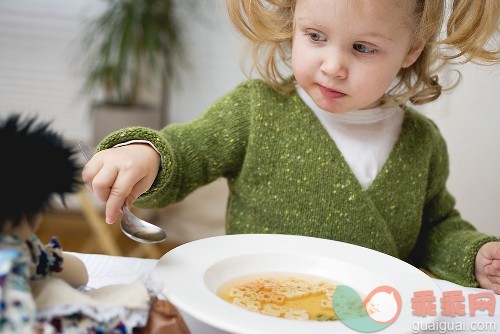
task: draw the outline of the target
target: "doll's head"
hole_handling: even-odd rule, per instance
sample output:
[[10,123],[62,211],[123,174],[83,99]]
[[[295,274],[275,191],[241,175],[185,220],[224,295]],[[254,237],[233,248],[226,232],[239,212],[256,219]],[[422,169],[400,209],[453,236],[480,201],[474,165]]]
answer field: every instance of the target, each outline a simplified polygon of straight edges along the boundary
[[69,146],[65,144],[61,136],[49,128],[49,123],[37,122],[35,117],[23,119],[17,114],[13,114],[0,120],[0,153],[2,157],[0,165],[0,176],[3,180],[0,193],[0,233],[15,228],[26,221],[30,224],[34,224],[42,213],[53,204],[54,196],[59,196],[63,203],[65,195],[76,191],[80,182],[78,178],[80,169],[75,157],[76,152]]

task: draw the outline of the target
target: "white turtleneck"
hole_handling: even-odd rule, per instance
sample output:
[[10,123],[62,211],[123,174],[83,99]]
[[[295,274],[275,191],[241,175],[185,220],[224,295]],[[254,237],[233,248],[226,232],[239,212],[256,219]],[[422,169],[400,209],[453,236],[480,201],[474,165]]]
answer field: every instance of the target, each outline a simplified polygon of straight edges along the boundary
[[319,108],[302,88],[296,86],[297,92],[301,98],[313,111],[344,157],[363,189],[367,189],[376,177],[389,155],[400,134],[404,117],[404,111],[398,107],[387,109],[378,108],[357,110],[339,114],[331,113]]

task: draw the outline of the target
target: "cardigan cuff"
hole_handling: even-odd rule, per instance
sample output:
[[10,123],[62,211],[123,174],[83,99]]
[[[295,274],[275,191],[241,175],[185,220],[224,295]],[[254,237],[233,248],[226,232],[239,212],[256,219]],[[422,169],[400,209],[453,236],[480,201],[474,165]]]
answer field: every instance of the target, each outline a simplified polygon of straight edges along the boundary
[[140,206],[145,203],[149,206],[154,207],[157,200],[159,196],[155,196],[156,192],[164,187],[170,180],[173,168],[174,162],[170,146],[165,139],[161,137],[157,131],[143,127],[128,127],[114,132],[103,139],[98,145],[96,150],[100,151],[111,148],[126,142],[137,140],[150,142],[156,149],[160,155],[161,161],[161,166],[155,180],[149,190],[144,193],[134,203]]
[[[449,250],[443,253],[437,252],[430,256],[428,263],[428,269],[439,278],[450,281],[457,284],[468,287],[479,287],[475,277],[475,262],[478,251],[485,244],[494,241],[500,241],[500,238],[486,235],[477,231],[464,231],[456,235]],[[457,252],[449,251],[456,248]]]

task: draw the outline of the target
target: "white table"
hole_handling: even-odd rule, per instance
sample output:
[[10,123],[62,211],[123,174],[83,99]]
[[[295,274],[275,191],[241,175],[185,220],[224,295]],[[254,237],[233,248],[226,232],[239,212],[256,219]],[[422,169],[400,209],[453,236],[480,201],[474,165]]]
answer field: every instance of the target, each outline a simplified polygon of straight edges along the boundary
[[[71,253],[82,259],[87,267],[89,274],[89,281],[88,286],[91,288],[97,288],[113,284],[127,284],[148,275],[154,268],[158,260],[103,255],[76,253]],[[420,333],[460,333],[467,334],[471,333],[484,334],[489,334],[500,333],[500,296],[495,294],[496,304],[494,315],[491,317],[483,312],[472,317],[469,313],[465,316],[449,317],[444,317],[435,325],[440,327],[434,331],[425,329]],[[188,326],[193,334],[213,334],[226,333],[201,323],[180,310]],[[466,299],[469,294],[475,294],[481,292],[492,292],[487,290],[474,288],[468,288],[443,280],[435,279],[436,283],[442,292],[461,290]],[[469,312],[468,305],[466,307],[467,313]],[[438,299],[442,296],[435,296]],[[438,305],[437,312],[440,312]],[[444,327],[447,331],[443,331]]]

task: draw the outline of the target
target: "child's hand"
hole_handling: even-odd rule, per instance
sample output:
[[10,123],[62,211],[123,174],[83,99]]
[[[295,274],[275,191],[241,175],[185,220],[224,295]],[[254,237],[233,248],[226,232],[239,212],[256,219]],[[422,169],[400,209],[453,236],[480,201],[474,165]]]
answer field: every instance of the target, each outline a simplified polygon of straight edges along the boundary
[[475,267],[475,275],[480,287],[493,290],[495,293],[500,294],[500,242],[490,242],[483,245],[478,252],[476,256]]
[[160,164],[160,156],[152,147],[147,144],[132,144],[124,146],[108,149],[97,153],[87,164],[82,172],[82,178],[88,188],[95,193],[96,197],[106,203],[106,223],[114,223],[118,217],[121,206],[125,203],[130,207],[137,197],[149,189],[156,178]]

